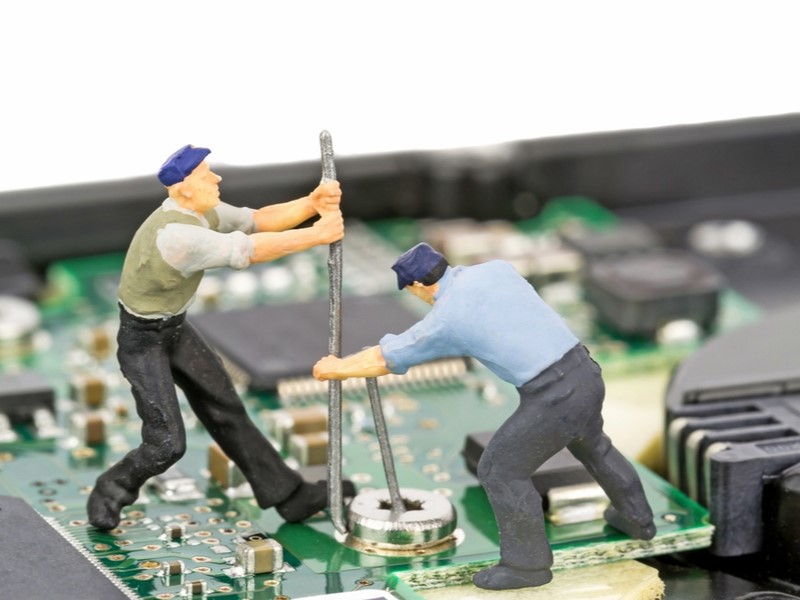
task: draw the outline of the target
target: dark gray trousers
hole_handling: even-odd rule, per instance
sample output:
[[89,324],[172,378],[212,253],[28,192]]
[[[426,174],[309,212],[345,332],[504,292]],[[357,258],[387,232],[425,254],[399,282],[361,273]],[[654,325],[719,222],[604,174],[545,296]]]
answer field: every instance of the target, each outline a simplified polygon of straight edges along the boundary
[[584,347],[578,344],[558,361],[520,388],[520,405],[494,435],[481,457],[478,467],[478,477],[487,493],[498,524],[500,540],[500,564],[520,569],[547,569],[553,564],[553,555],[546,536],[541,496],[534,487],[531,476],[544,462],[566,446],[583,464],[608,496],[612,504],[622,516],[638,524],[648,524],[652,518],[652,512],[645,497],[642,485],[634,468],[613,445],[604,433],[601,412],[605,389],[599,366],[593,361]]
[[154,320],[138,318],[121,309],[118,339],[118,359],[123,373],[131,385],[138,413],[142,421],[142,444],[130,452],[105,472],[97,481],[113,484],[99,487],[106,489],[122,489],[135,499],[139,489],[149,478],[165,471],[182,457],[186,449],[185,432],[175,388],[175,383],[183,390],[192,409],[213,438],[241,470],[251,485],[259,505],[264,508],[277,504],[288,498],[302,482],[300,475],[288,467],[273,446],[264,437],[249,417],[219,357],[182,314],[171,318]]

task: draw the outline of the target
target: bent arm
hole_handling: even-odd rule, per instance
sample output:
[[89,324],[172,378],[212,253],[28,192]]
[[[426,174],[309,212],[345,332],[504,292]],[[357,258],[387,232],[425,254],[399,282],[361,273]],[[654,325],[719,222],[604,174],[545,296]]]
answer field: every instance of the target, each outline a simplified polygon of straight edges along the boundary
[[380,346],[374,346],[343,358],[338,358],[330,355],[319,360],[314,367],[313,376],[319,380],[342,380],[354,377],[376,377],[388,374],[392,372],[387,368]]
[[336,181],[321,184],[307,196],[295,200],[263,207],[253,214],[257,232],[282,232],[293,228],[316,215],[339,210],[341,195],[340,184]]
[[254,263],[271,261],[319,245],[330,244],[343,238],[344,228],[341,212],[336,211],[323,214],[317,222],[311,227],[275,232],[260,232],[252,234],[249,237],[253,244],[253,248],[250,260]]

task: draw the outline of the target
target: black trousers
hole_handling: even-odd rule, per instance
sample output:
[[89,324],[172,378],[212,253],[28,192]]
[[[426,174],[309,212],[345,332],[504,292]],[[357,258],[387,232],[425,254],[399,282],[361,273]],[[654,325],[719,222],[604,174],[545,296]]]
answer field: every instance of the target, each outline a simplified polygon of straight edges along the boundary
[[146,480],[165,471],[182,457],[186,449],[185,431],[176,394],[175,383],[182,389],[192,409],[213,438],[241,470],[251,485],[259,505],[264,508],[278,504],[289,497],[302,482],[300,475],[288,467],[275,449],[260,432],[250,418],[218,356],[192,325],[186,322],[183,314],[166,319],[150,320],[134,316],[122,308],[118,338],[118,359],[123,373],[131,385],[138,413],[142,421],[142,444],[108,469],[97,481],[108,483],[110,488],[121,487],[135,497]]
[[652,512],[645,497],[642,485],[634,468],[613,445],[604,433],[601,412],[605,391],[600,369],[580,343],[569,351],[558,361],[520,388],[520,405],[494,435],[481,457],[478,467],[478,477],[488,496],[497,520],[500,538],[500,564],[521,569],[547,569],[553,564],[553,555],[546,535],[541,497],[532,483],[532,475],[544,462],[565,447],[584,464],[621,515],[636,524],[645,525],[652,520]]

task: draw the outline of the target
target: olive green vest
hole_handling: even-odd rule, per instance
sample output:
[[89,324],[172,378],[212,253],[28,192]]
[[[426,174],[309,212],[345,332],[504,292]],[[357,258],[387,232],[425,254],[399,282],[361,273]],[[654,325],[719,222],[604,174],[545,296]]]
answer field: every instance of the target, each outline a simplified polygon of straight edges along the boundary
[[[202,227],[197,218],[176,210],[163,210],[160,206],[145,221],[136,232],[127,252],[122,271],[119,289],[119,298],[125,307],[137,315],[178,314],[181,309],[185,308],[195,293],[203,276],[203,270],[186,277],[163,260],[156,244],[157,233],[169,223],[180,223]],[[204,214],[212,230],[218,230],[219,218],[213,209]]]

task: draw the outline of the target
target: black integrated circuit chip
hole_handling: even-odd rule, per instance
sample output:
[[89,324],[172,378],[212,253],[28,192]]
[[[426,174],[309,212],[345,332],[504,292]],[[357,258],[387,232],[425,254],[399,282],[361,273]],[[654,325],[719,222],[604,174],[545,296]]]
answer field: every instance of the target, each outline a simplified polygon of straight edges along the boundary
[[[192,316],[191,321],[224,358],[246,374],[250,388],[259,391],[275,390],[278,380],[285,378],[308,375],[316,361],[328,354],[328,300],[300,304],[267,305],[218,313],[208,313]],[[346,355],[376,344],[385,333],[400,333],[419,320],[420,316],[405,307],[398,297],[384,296],[345,297],[342,303],[342,352]]]
[[80,551],[22,499],[9,496],[0,496],[0,598],[46,598],[50,600],[101,600],[130,599],[139,597],[107,571],[94,559]]
[[665,250],[597,259],[589,264],[585,283],[587,298],[597,309],[600,318],[618,332],[628,335],[653,337],[659,328],[673,320],[692,320],[706,330],[712,326],[717,315],[723,279],[720,273],[711,265],[690,253],[678,250]]

